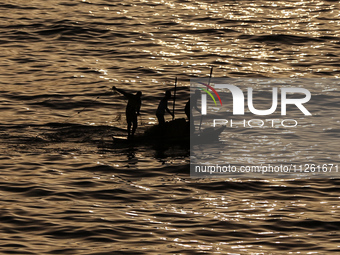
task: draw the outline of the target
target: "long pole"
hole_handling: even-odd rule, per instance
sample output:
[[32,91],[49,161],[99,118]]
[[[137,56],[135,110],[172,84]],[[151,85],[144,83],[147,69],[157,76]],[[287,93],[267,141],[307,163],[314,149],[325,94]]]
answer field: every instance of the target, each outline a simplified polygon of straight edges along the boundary
[[[208,82],[208,85],[210,85],[211,79],[212,77],[213,67],[211,67],[210,74]],[[203,115],[201,113],[200,123],[199,130],[201,133],[201,124],[202,126]]]
[[175,79],[175,84],[174,95],[173,110],[173,121],[175,117],[175,107],[176,95],[177,81],[177,76]]

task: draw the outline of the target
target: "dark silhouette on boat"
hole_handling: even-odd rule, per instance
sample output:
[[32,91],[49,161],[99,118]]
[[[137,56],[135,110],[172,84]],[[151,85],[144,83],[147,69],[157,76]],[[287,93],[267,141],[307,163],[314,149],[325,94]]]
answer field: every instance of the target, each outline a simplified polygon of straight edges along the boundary
[[135,136],[133,140],[129,140],[122,138],[113,137],[114,142],[128,142],[136,144],[154,144],[161,143],[165,145],[168,144],[186,144],[188,145],[193,144],[210,143],[218,141],[219,136],[225,128],[225,125],[218,128],[207,128],[199,132],[190,132],[190,122],[185,120],[184,118],[181,118],[166,122],[162,126],[158,125],[155,125],[145,130],[143,134]]

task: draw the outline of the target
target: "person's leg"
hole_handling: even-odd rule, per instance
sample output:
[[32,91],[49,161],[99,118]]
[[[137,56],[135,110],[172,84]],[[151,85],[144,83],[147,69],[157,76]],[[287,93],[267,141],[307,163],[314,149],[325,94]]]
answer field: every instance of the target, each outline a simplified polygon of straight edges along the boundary
[[137,115],[135,115],[133,119],[132,135],[132,137],[133,137],[137,128],[138,124],[138,122]]
[[157,115],[158,122],[160,126],[164,125],[165,123],[164,115],[162,114],[157,114],[156,117]]
[[130,138],[131,132],[131,128],[132,122],[130,114],[127,113],[126,116],[127,125],[128,139]]
[[128,138],[130,138],[131,130],[131,122],[126,123],[128,124],[128,128],[127,126],[128,132]]
[[162,114],[158,114],[157,116],[159,125],[158,126],[158,130],[159,134],[163,136],[165,132],[165,122],[164,115]]

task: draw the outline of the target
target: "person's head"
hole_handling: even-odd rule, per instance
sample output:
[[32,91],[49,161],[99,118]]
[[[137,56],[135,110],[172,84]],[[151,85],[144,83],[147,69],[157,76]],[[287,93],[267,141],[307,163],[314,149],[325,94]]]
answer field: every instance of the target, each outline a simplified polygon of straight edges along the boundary
[[169,99],[171,98],[171,91],[169,90],[167,90],[165,94],[165,97]]
[[136,94],[136,96],[141,97],[142,96],[142,92],[140,91],[139,90]]

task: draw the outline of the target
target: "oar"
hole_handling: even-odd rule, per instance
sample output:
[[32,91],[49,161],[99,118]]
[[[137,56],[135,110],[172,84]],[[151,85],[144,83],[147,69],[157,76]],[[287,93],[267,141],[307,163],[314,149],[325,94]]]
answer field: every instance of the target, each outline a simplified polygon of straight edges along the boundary
[[173,110],[173,121],[175,117],[175,107],[176,95],[177,81],[177,76],[175,79],[175,84],[174,95]]
[[[211,79],[212,77],[213,67],[211,67],[210,74],[208,82],[208,85],[210,85]],[[199,130],[201,133],[201,124],[202,126],[203,115],[201,113],[200,123]]]

